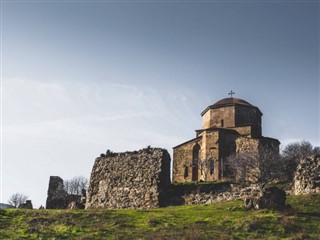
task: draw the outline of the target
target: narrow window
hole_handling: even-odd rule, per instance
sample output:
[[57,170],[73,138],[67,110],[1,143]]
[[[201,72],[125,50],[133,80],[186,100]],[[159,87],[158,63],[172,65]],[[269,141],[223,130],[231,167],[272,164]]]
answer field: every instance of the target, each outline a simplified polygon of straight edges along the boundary
[[188,176],[188,166],[185,166],[184,171],[184,178],[187,178]]
[[209,165],[210,175],[212,176],[214,173],[214,163],[213,159],[210,159],[209,161]]
[[192,170],[192,181],[198,181],[198,164],[199,158],[200,146],[201,145],[197,144],[193,147],[193,153]]
[[224,127],[224,120],[222,118],[221,123],[221,127]]

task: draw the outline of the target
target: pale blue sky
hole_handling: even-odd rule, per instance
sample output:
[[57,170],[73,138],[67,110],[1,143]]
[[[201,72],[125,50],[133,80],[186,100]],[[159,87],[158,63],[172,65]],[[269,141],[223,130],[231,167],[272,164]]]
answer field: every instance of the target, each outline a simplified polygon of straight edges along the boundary
[[1,202],[6,202],[12,193],[22,192],[30,196],[36,207],[45,204],[49,175],[58,175],[65,179],[80,175],[89,177],[95,157],[106,150],[121,151],[139,149],[149,145],[166,148],[172,153],[172,147],[194,137],[194,130],[201,127],[200,113],[209,105],[225,97],[232,88],[236,93],[235,97],[242,98],[259,107],[263,114],[263,135],[280,139],[283,145],[298,140],[308,140],[315,145],[320,145],[319,106],[319,1],[238,1],[99,1],[93,2],[61,1],[2,1],[2,53],[2,171]]

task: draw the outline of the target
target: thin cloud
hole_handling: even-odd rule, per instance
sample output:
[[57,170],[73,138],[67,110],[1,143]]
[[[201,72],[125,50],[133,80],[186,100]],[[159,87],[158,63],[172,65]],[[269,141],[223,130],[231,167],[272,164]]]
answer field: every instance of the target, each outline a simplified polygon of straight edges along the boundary
[[[200,125],[200,120],[197,115],[190,117],[197,108],[194,100],[198,98],[187,92],[173,92],[167,89],[154,89],[150,87],[140,87],[103,82],[99,83],[83,82],[44,81],[25,79],[4,79],[4,92],[3,96],[4,104],[3,144],[4,152],[4,199],[8,198],[15,191],[20,191],[27,189],[36,206],[42,204],[41,199],[45,199],[48,177],[53,174],[69,178],[76,175],[89,176],[92,162],[100,153],[110,149],[114,151],[122,151],[139,149],[149,145],[168,149],[172,154],[172,147],[193,135],[193,130]],[[15,176],[25,176],[27,167],[29,177],[22,181],[17,181]],[[6,184],[11,182],[10,187]],[[28,167],[24,165],[28,162]]]

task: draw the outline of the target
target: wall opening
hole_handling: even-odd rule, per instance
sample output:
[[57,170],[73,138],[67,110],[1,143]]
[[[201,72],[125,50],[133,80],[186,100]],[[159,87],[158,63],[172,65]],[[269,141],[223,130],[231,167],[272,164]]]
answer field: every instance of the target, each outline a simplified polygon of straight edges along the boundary
[[197,144],[193,147],[193,151],[192,168],[192,181],[198,181],[198,166],[199,158],[200,146],[201,145]]
[[184,178],[186,179],[188,176],[188,170],[189,172],[188,166],[185,166],[184,171]]
[[211,176],[214,174],[214,162],[212,158],[210,159],[209,160],[209,172]]
[[224,127],[224,120],[222,118],[221,123],[221,127]]

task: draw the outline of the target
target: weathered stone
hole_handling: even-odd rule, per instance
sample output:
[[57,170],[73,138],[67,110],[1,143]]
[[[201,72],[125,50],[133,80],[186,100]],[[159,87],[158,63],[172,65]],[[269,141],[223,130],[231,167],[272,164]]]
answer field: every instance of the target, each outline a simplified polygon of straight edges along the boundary
[[269,188],[268,188],[263,191],[262,192],[261,196],[257,197],[252,196],[244,199],[244,205],[246,208],[259,209],[271,209],[280,210],[285,208],[286,206],[286,194],[284,190],[280,189],[277,187],[271,187]]
[[19,208],[24,209],[33,209],[33,206],[31,200],[26,200],[26,202],[19,205]]
[[63,179],[58,176],[50,176],[48,191],[48,194],[46,204],[46,209],[65,209],[67,206],[65,199],[68,194],[67,193],[64,189],[64,186]]
[[320,155],[316,155],[301,161],[299,165],[297,167],[296,171],[294,175],[293,192],[296,195],[303,194],[320,193]]
[[264,190],[262,196],[258,199],[259,208],[275,209],[280,210],[285,208],[286,206],[286,195],[285,191],[277,187],[271,187]]
[[166,195],[167,189],[170,183],[170,156],[166,150],[158,148],[148,148],[139,151],[118,153],[109,152],[104,156],[97,158],[94,164],[91,175],[87,196],[86,208],[124,208],[139,209],[163,206],[165,205]]
[[[49,183],[48,194],[46,204],[46,209],[64,209],[69,208],[69,204],[73,202],[77,204],[78,209],[83,209],[85,205],[85,201],[81,195],[68,194],[65,190],[64,187],[64,183],[63,179],[57,176],[51,176],[50,179]],[[84,191],[81,193],[83,194],[86,192]]]
[[237,200],[243,199],[245,208],[256,209],[266,208],[269,209],[282,209],[286,207],[285,200],[286,202],[286,193],[282,190],[276,187],[272,187],[268,188],[263,191],[256,185],[252,185],[248,187],[241,187],[233,186],[231,190],[227,189],[220,192],[212,192],[208,193],[202,192],[196,194],[192,193],[187,193],[182,196],[186,205],[197,204],[206,204],[223,202]]

